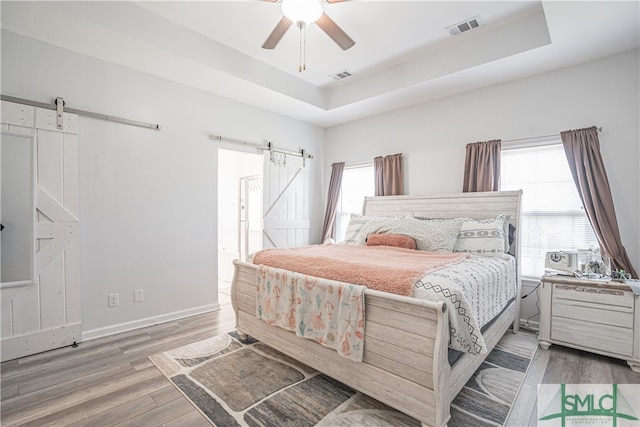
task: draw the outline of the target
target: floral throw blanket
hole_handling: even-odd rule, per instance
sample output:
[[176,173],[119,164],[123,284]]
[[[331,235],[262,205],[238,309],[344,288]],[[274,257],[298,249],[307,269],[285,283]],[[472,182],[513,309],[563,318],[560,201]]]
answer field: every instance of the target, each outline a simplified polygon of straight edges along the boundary
[[364,293],[366,287],[309,276],[286,270],[260,265],[258,269],[258,287],[256,299],[256,316],[267,323],[296,333],[297,336],[313,340],[329,348],[336,350],[341,356],[358,362],[362,361],[364,346]]

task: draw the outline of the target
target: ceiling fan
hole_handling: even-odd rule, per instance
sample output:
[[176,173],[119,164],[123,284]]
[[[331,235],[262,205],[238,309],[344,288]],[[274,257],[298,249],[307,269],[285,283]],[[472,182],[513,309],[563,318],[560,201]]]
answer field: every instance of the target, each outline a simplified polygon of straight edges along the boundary
[[344,50],[351,48],[355,43],[329,16],[324,13],[322,3],[336,3],[349,0],[262,0],[275,3],[280,2],[282,11],[284,15],[262,46],[265,49],[274,49],[278,43],[294,22],[301,31],[314,22],[339,46]]

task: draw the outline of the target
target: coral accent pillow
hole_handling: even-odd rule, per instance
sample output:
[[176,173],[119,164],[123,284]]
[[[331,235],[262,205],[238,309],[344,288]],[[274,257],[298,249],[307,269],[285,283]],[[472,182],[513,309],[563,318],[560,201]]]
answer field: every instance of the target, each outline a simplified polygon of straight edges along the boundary
[[367,237],[366,246],[388,246],[397,247],[415,250],[416,248],[416,242],[412,237],[404,235],[398,234],[371,234]]

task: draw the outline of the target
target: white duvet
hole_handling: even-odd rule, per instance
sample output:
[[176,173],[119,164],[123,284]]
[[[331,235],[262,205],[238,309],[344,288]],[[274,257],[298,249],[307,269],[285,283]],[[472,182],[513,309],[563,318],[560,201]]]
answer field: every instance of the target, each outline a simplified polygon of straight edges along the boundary
[[458,264],[442,268],[425,276],[414,285],[413,297],[433,301],[443,301],[447,306],[450,330],[450,339],[449,348],[474,354],[482,354],[488,352],[480,330],[506,307],[507,303],[516,296],[516,272],[515,259],[509,255],[500,256],[474,256]]

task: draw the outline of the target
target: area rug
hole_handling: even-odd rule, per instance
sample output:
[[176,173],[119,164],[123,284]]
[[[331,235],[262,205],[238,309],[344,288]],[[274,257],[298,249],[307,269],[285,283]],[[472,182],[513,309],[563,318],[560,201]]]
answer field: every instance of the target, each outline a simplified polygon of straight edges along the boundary
[[[151,356],[151,360],[215,427],[245,426],[286,427],[320,426],[325,427],[376,426],[419,427],[420,422],[322,374],[251,338],[242,343],[236,333],[224,334]],[[502,426],[507,418],[537,347],[535,336],[524,332],[513,334],[508,331],[452,403],[449,427],[486,426]]]

